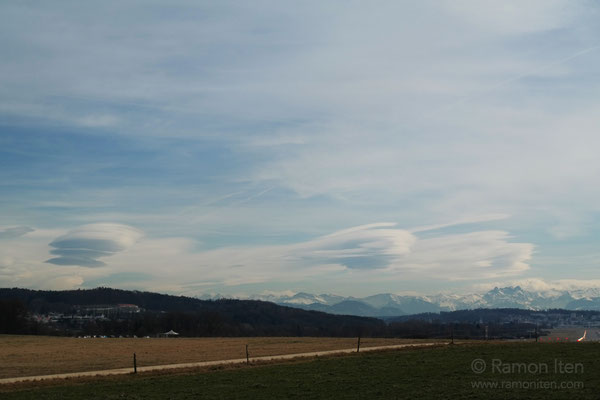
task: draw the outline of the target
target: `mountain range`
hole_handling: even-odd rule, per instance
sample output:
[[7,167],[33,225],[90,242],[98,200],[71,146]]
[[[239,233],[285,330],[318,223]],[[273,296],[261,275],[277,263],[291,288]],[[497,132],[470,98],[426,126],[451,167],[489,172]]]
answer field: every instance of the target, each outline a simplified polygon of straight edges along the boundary
[[[461,295],[455,294],[440,294],[424,296],[400,295],[388,293],[378,294],[362,298],[325,294],[316,295],[304,292],[280,294],[265,294],[249,296],[251,299],[268,301],[281,305],[309,310],[321,311],[333,314],[379,317],[397,316],[431,312],[452,311],[465,309],[488,308],[517,308],[535,310],[542,310],[559,308],[573,310],[600,310],[600,289],[560,290],[532,291],[524,289],[518,286],[500,288],[496,287],[486,292]],[[216,295],[210,295],[203,298],[219,298],[224,296]]]

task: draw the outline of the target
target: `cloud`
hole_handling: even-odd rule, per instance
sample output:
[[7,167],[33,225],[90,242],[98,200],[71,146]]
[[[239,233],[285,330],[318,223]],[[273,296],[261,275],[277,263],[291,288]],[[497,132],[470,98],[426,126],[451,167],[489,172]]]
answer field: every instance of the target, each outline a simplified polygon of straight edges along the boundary
[[580,279],[560,279],[552,280],[536,277],[528,278],[506,281],[497,281],[474,285],[473,287],[482,291],[486,291],[496,287],[519,286],[525,290],[538,292],[569,291],[579,291],[585,293],[586,290],[600,289],[600,279],[590,279],[586,280]]
[[463,234],[453,234],[420,240],[416,244],[413,252],[399,261],[396,267],[399,271],[406,271],[409,275],[431,276],[439,279],[460,280],[467,280],[488,279],[496,277],[518,275],[530,269],[528,262],[532,256],[534,245],[529,243],[516,243],[510,241],[511,237],[508,232],[500,231],[477,231]]
[[531,33],[561,28],[570,22],[578,8],[576,4],[563,0],[530,0],[526,2],[518,2],[486,0],[447,0],[442,3],[451,13],[485,31],[503,34],[518,34]]
[[48,260],[45,262],[57,265],[74,265],[93,268],[107,265],[97,258],[107,257],[126,250],[132,246],[138,239],[142,237],[142,232],[135,228],[126,225],[106,223],[93,224],[85,225],[70,231],[66,234],[58,237],[48,245],[55,248],[50,253],[59,256]]
[[[0,275],[0,283],[40,288],[108,285],[174,293],[199,294],[208,291],[230,292],[234,290],[254,291],[241,286],[256,285],[258,292],[266,289],[285,290],[295,288],[308,290],[316,285],[327,285],[332,292],[352,294],[358,291],[398,290],[406,286],[406,282],[427,281],[429,285],[441,284],[449,280],[464,281],[518,276],[527,271],[534,246],[529,243],[514,242],[509,232],[497,230],[477,230],[464,233],[469,224],[497,218],[493,215],[457,219],[461,234],[449,230],[433,230],[421,237],[418,229],[403,229],[393,222],[382,222],[356,226],[306,240],[280,245],[227,246],[206,250],[194,239],[181,237],[142,237],[142,232],[128,225],[100,223],[82,226],[66,232],[37,230],[26,238],[3,241]],[[42,264],[48,252],[48,241],[54,258],[47,261],[52,267]],[[106,265],[103,261],[109,257],[111,262]]]
[[483,214],[485,215],[468,216],[448,223],[425,226],[410,229],[414,233],[424,232],[442,229],[449,227],[454,227],[458,225],[472,224],[506,219],[511,216],[507,214]]
[[405,230],[394,228],[395,223],[378,223],[374,224],[364,225],[336,232],[299,245],[293,246],[286,250],[286,259],[296,258],[315,264],[339,264],[351,269],[379,269],[388,267],[394,259],[410,252],[411,247],[416,242],[416,238],[409,232]]
[[69,275],[65,276],[54,277],[49,279],[44,283],[44,289],[55,290],[67,290],[72,289],[79,288],[84,281],[82,277],[74,275]]
[[[479,231],[457,234],[442,234],[424,239],[417,236],[414,230],[407,230],[396,228],[394,223],[379,223],[355,227],[282,249],[283,258],[287,260],[302,260],[303,264],[340,265],[350,270],[364,270],[387,274],[401,279],[409,277],[457,280],[471,280],[503,276],[518,275],[529,269],[528,260],[531,259],[534,246],[529,243],[515,243],[510,241],[511,235],[504,231]],[[493,215],[463,219],[453,224],[437,225],[445,227],[492,220],[502,217]]]
[[24,226],[19,226],[17,227],[9,228],[2,230],[0,230],[0,239],[10,239],[19,237],[35,230],[31,228]]
[[[444,1],[434,8],[426,2],[348,3],[342,7],[324,2],[297,4],[293,9],[279,2],[262,2],[250,5],[182,3],[175,7],[146,7],[124,2],[80,3],[70,6],[8,2],[0,3],[0,47],[12,55],[0,63],[0,118],[17,127],[1,148],[10,153],[0,179],[18,190],[6,191],[0,220],[39,218],[38,226],[58,226],[115,220],[142,227],[155,236],[121,252],[111,240],[89,246],[72,240],[61,242],[48,253],[47,243],[65,232],[54,234],[35,255],[4,241],[3,255],[11,251],[11,267],[18,271],[22,263],[51,258],[47,272],[63,268],[55,265],[102,266],[105,260],[135,270],[141,259],[169,283],[204,275],[207,282],[237,282],[308,279],[312,276],[360,276],[359,281],[385,275],[380,291],[412,275],[429,284],[431,276],[462,280],[521,273],[528,268],[532,245],[549,231],[555,242],[539,248],[535,261],[555,277],[566,272],[587,276],[569,255],[595,251],[593,229],[599,217],[600,186],[594,184],[600,171],[596,148],[600,147],[597,73],[599,62],[597,4],[550,1],[457,1]],[[460,226],[461,235],[448,235],[447,225],[434,225],[460,216],[508,213],[512,219],[495,223],[498,231]],[[425,228],[407,230],[392,226],[365,227],[330,238],[326,234],[342,227],[391,220]],[[548,254],[549,263],[538,261],[561,238],[566,246]],[[193,239],[206,242],[207,252],[186,244]],[[589,243],[567,247],[567,239],[586,239]],[[219,206],[205,200],[223,196]],[[170,242],[158,236],[183,236]],[[33,234],[22,236],[24,247]],[[518,241],[506,232],[519,232]]]
[[14,258],[7,256],[1,256],[0,259],[0,270],[6,268],[7,268],[14,264]]
[[100,286],[119,287],[140,287],[140,284],[148,284],[152,279],[154,275],[142,272],[119,272],[98,278],[85,280],[85,287],[96,287]]
[[[437,231],[423,239],[408,229],[398,228],[396,223],[383,222],[354,227],[305,241],[282,245],[228,246],[206,251],[198,251],[196,246],[188,240],[171,238],[167,240],[155,239],[142,240],[131,252],[114,257],[122,264],[131,264],[134,260],[164,283],[179,284],[188,289],[192,286],[209,282],[202,290],[220,290],[219,286],[236,286],[250,284],[269,284],[284,282],[288,288],[296,282],[310,282],[310,286],[321,281],[329,281],[333,285],[343,283],[348,286],[358,288],[368,282],[379,282],[389,288],[409,280],[446,281],[476,280],[519,275],[528,270],[534,246],[529,243],[512,242],[510,233],[503,231],[493,230],[454,234]],[[177,263],[177,272],[163,267]],[[472,218],[474,222],[482,218]],[[182,276],[188,277],[184,283]]]

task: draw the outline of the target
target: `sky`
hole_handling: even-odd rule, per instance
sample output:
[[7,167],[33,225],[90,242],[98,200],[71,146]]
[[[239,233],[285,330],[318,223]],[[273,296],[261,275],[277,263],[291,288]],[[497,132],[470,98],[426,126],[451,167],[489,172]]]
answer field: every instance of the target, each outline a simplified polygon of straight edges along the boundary
[[105,286],[195,296],[216,293],[232,296],[288,291],[363,296],[379,293],[464,293],[478,288],[518,284],[534,288],[600,285],[600,184],[600,134],[600,4],[590,1],[529,0],[511,1],[313,1],[297,2],[109,1],[98,2],[60,1],[0,2],[0,286],[56,290]]

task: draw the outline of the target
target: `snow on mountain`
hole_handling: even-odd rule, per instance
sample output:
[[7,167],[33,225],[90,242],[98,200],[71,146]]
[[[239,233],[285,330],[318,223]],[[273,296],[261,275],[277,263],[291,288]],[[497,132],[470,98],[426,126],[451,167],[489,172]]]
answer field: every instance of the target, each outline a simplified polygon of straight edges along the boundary
[[301,304],[305,305],[318,303],[319,304],[327,304],[326,300],[320,296],[301,292],[285,299],[285,302],[289,304]]
[[491,308],[551,309],[556,308],[579,310],[587,309],[594,310],[600,310],[600,288],[590,288],[570,290],[562,290],[550,289],[542,291],[526,290],[519,286],[492,289],[483,293],[472,293],[463,295],[455,294],[439,294],[426,296],[402,295],[387,293],[378,294],[361,298],[340,296],[331,294],[324,294],[316,295],[302,292],[296,293],[287,292],[281,295],[268,294],[251,296],[251,298],[274,302],[283,305],[338,314],[345,314],[382,317],[404,315],[428,312],[453,311],[462,309]]

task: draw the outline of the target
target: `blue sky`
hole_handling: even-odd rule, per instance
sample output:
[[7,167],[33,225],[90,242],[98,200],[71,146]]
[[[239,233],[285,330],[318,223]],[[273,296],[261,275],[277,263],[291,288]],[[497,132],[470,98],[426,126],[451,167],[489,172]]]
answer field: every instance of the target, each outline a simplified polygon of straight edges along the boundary
[[600,49],[599,6],[590,1],[494,1],[292,2],[97,2],[2,2],[0,12],[0,285],[52,289],[109,286],[195,295],[215,292],[238,295],[287,290],[344,294],[463,292],[498,285],[518,284],[535,289],[598,285],[600,207],[599,203]]

